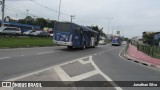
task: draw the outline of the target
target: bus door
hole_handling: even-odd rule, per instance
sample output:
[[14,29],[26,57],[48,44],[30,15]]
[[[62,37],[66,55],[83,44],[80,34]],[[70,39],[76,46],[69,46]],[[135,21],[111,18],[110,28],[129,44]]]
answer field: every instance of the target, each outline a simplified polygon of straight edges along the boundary
[[90,46],[95,46],[95,40],[94,33],[92,32],[90,32]]
[[75,30],[75,32],[73,40],[73,46],[77,47],[81,47],[82,45],[83,33],[82,35],[83,31],[83,30],[79,28],[81,27],[76,27]]

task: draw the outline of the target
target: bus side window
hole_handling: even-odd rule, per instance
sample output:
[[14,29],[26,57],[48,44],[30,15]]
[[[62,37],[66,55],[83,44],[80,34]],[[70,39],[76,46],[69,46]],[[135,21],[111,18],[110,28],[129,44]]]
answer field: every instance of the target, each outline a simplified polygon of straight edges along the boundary
[[80,28],[78,27],[77,26],[75,30],[77,34],[80,34],[81,32]]
[[84,29],[80,28],[80,33],[83,34],[83,30]]

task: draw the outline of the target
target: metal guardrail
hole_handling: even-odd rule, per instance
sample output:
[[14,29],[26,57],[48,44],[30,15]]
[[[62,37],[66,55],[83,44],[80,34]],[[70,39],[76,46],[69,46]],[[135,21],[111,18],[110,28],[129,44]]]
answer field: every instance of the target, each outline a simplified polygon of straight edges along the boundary
[[152,57],[160,59],[160,47],[152,46],[147,45],[143,45],[137,44],[137,48],[138,50],[143,52],[150,56],[152,56]]

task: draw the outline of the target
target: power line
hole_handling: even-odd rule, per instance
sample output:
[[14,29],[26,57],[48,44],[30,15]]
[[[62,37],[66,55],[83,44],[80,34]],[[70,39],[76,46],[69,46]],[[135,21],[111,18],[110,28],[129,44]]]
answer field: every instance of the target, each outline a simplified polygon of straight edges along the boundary
[[[11,10],[13,10],[24,15],[26,15],[26,12],[20,10],[9,6],[7,4],[6,7],[7,8]],[[38,16],[31,14],[27,14],[38,18],[40,16]]]
[[[68,17],[71,17],[71,19],[74,19],[74,17],[71,17],[71,15],[68,14],[62,13],[49,7],[44,5],[45,5],[38,2],[36,0],[7,0],[7,1],[31,1],[33,3],[48,10],[52,11],[52,12],[57,13],[57,14],[60,13],[61,15],[68,16]],[[14,7],[15,10],[14,11],[17,10],[16,12],[21,13],[21,14],[26,15],[26,12],[24,12],[25,11],[19,10],[19,9],[16,9],[20,7],[17,7],[17,5],[14,5],[13,3],[10,3],[11,4],[11,6],[13,5],[16,6]],[[29,15],[34,16],[34,17],[39,17],[40,16],[34,15],[29,13]],[[12,9],[13,10],[13,7],[7,6],[10,7],[10,10]],[[34,11],[37,11],[37,10],[34,10]],[[15,7],[17,7],[17,8],[15,8]],[[35,6],[34,6],[35,7]],[[26,9],[25,9],[26,10]],[[48,15],[48,14],[47,14]],[[82,19],[81,20],[82,20]]]
[[[42,7],[47,9],[56,13],[59,13],[59,11],[55,10],[44,5],[39,3],[34,0],[29,0],[36,4]],[[70,16],[69,14],[61,13],[60,14],[67,16],[71,17]]]
[[[11,2],[7,2],[9,4],[9,6],[13,6],[16,10],[21,11],[23,12],[26,11],[26,9],[23,10],[19,10],[23,8],[18,7],[17,5],[15,5],[14,3],[11,3]],[[33,11],[35,12],[40,12],[40,11],[36,11],[40,9],[36,9],[36,10],[33,9],[30,11],[30,13]],[[45,15],[47,15],[48,16],[48,18],[53,18],[50,16],[51,14],[47,14],[46,12]],[[41,17],[41,16],[37,16],[34,14],[31,15],[35,17],[36,16],[36,17]],[[28,7],[29,9],[30,7]],[[34,7],[36,7],[34,6]],[[17,8],[19,8],[17,9]],[[30,1],[30,0],[29,0]],[[16,7],[16,8],[15,7]],[[26,13],[26,12],[25,12]]]

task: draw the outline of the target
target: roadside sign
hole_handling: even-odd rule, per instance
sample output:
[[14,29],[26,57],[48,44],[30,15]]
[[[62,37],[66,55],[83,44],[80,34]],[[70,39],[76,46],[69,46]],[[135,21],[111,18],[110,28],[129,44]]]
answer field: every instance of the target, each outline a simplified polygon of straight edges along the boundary
[[117,31],[117,34],[120,35],[120,31]]

